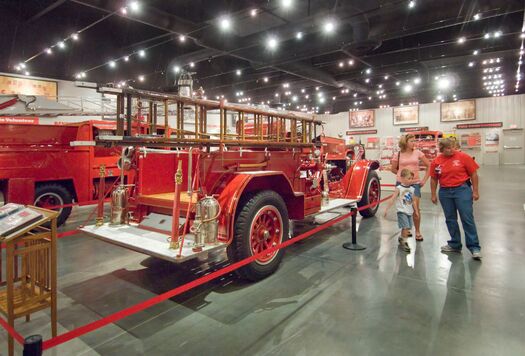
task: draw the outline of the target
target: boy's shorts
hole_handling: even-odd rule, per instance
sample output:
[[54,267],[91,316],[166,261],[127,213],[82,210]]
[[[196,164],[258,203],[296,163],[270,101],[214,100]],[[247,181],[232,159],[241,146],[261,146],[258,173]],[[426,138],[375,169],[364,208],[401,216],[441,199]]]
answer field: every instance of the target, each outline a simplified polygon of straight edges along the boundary
[[398,227],[401,229],[411,229],[413,224],[412,220],[412,216],[402,212],[397,212]]

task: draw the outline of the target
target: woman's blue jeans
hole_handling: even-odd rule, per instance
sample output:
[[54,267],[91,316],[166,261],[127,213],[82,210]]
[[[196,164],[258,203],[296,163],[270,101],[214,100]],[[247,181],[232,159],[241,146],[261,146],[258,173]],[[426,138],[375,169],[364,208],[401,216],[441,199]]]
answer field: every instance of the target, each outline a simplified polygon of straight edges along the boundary
[[473,214],[473,200],[471,187],[466,184],[452,188],[445,188],[441,187],[439,190],[439,199],[443,209],[446,220],[446,224],[451,238],[448,242],[449,246],[455,249],[462,249],[460,229],[458,223],[458,211],[462,223],[465,236],[466,246],[471,252],[480,251],[479,241]]

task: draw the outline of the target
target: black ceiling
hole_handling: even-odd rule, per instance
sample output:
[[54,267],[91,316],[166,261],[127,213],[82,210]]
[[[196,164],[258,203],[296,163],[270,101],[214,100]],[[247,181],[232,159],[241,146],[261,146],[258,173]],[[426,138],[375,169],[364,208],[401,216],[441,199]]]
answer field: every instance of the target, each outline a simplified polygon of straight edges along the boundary
[[[514,94],[524,16],[524,1],[510,0],[450,0],[430,1],[416,0],[414,8],[409,8],[409,1],[379,0],[290,0],[290,9],[283,8],[282,0],[253,1],[233,0],[139,0],[140,10],[131,12],[130,1],[100,0],[2,0],[0,4],[0,43],[4,51],[0,61],[0,71],[16,73],[15,66],[24,60],[31,75],[73,80],[76,74],[85,71],[87,80],[101,83],[126,81],[131,86],[156,90],[172,86],[177,76],[173,71],[175,65],[194,73],[195,86],[204,88],[209,99],[223,94],[230,102],[250,98],[252,103],[269,102],[273,107],[289,103],[289,109],[319,107],[319,112],[406,104],[412,102],[431,102],[437,99],[450,100],[489,96],[483,85],[484,69],[498,66],[505,84],[505,95]],[[89,26],[79,34],[79,41],[67,40],[65,49],[53,48],[53,54],[40,53],[46,48]],[[447,77],[453,83],[448,90],[438,90],[435,77]],[[220,31],[219,20],[225,16],[231,18],[232,28],[227,32]],[[266,40],[272,36],[278,39],[278,47],[273,52],[266,47]],[[336,25],[333,34],[323,33],[323,25],[332,20]],[[482,61],[499,58],[499,63],[484,65]],[[118,59],[116,68],[109,68],[108,61]],[[146,48],[146,57],[140,58],[136,52]],[[414,88],[409,94],[404,89],[408,83]],[[126,16],[119,9],[129,6]],[[296,39],[297,32],[303,33],[302,39]],[[179,38],[180,34],[187,36],[183,43]],[[458,43],[459,37],[465,37],[465,43]],[[124,62],[123,57],[130,54],[129,62]],[[144,75],[144,83],[137,79],[139,75]],[[501,35],[495,39],[493,34],[499,31]],[[258,15],[250,16],[254,8]]]

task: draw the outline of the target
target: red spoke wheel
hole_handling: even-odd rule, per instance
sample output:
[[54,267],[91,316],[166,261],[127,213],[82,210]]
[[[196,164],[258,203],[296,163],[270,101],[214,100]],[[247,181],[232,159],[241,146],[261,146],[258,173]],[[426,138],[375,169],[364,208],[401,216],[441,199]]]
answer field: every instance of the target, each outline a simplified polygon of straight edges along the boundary
[[236,214],[234,239],[227,249],[228,255],[231,262],[236,262],[260,253],[264,254],[254,261],[236,271],[241,278],[253,281],[261,280],[275,272],[279,266],[284,253],[283,248],[269,253],[264,253],[264,251],[281,243],[289,238],[289,223],[286,205],[282,197],[274,191],[267,190],[250,194],[243,197],[239,203]]
[[50,183],[48,184],[44,184],[38,185],[35,189],[35,195],[34,206],[40,207],[57,211],[59,215],[57,219],[57,225],[59,226],[63,224],[69,216],[72,210],[72,207],[61,207],[59,206],[67,205],[72,203],[72,196],[68,189],[59,184]]
[[379,202],[381,198],[381,188],[379,178],[376,171],[369,171],[362,198],[358,203],[358,207],[367,207],[359,212],[361,215],[366,218],[374,216],[379,208],[379,204],[371,206],[368,205]]

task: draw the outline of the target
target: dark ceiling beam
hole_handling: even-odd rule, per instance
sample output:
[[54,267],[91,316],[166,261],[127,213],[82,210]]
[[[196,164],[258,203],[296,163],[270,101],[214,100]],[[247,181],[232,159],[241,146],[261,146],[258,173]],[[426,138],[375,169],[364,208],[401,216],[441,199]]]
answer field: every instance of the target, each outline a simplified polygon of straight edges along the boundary
[[32,22],[38,19],[54,9],[59,6],[66,2],[68,0],[56,0],[55,2],[48,6],[32,17],[26,21],[27,24]]

